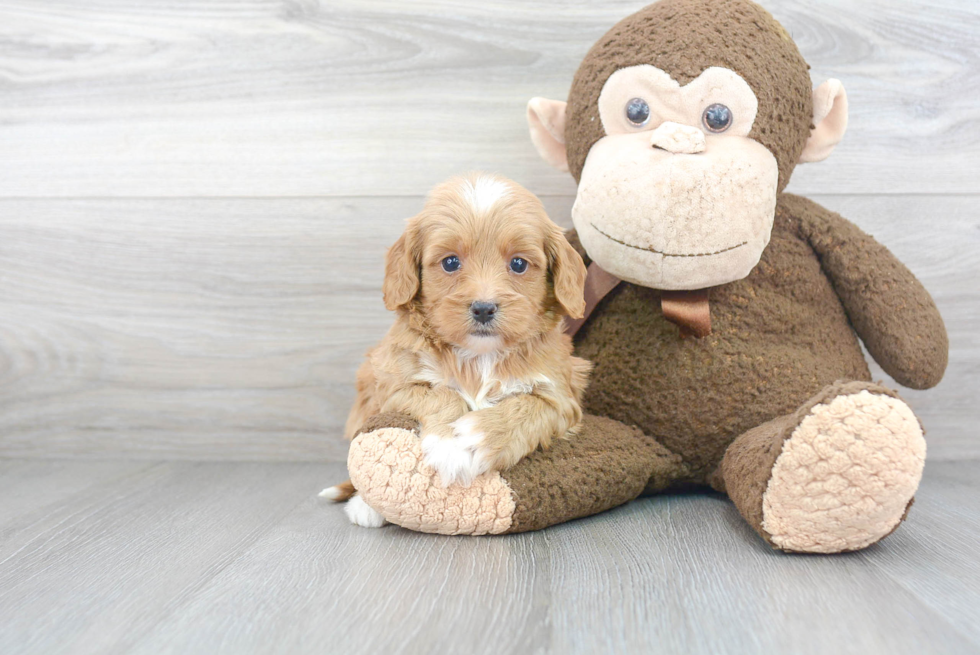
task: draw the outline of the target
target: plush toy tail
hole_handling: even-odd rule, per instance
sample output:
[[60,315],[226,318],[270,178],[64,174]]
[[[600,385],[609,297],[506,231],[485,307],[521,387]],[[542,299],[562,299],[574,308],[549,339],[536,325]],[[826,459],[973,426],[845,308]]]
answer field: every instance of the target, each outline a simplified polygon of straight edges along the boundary
[[356,490],[350,479],[337,485],[326,488],[319,493],[318,497],[328,499],[337,502],[343,502],[349,500],[356,492]]

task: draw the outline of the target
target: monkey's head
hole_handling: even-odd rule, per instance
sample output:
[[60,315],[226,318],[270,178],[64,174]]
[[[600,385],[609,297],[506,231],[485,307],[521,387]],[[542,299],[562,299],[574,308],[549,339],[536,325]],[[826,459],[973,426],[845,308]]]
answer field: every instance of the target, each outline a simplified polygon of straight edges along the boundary
[[747,0],[662,0],[619,22],[591,48],[575,75],[567,103],[535,97],[527,106],[531,137],[542,156],[554,166],[570,172],[580,185],[571,216],[582,244],[599,267],[629,282],[665,290],[700,289],[742,279],[755,267],[769,241],[778,194],[785,188],[797,163],[823,160],[842,138],[847,122],[847,99],[839,80],[830,80],[812,90],[807,64],[784,28],[762,8]]

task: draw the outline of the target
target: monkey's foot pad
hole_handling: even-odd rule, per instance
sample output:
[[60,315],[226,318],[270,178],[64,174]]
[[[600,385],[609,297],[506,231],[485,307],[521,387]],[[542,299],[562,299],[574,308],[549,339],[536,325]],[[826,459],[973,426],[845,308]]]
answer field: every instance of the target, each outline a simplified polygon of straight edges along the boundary
[[503,534],[510,528],[515,509],[512,491],[497,471],[478,476],[469,488],[454,484],[444,488],[436,471],[424,462],[420,440],[415,433],[399,428],[384,428],[357,436],[350,445],[348,467],[352,482],[365,502],[390,522],[415,531],[453,535]]
[[864,391],[854,394],[838,396],[824,404],[818,405],[805,417],[786,441],[773,469],[763,500],[763,528],[778,548],[795,552],[829,553],[862,549],[890,534],[903,518],[921,479],[926,450],[921,426],[909,407],[899,399]]

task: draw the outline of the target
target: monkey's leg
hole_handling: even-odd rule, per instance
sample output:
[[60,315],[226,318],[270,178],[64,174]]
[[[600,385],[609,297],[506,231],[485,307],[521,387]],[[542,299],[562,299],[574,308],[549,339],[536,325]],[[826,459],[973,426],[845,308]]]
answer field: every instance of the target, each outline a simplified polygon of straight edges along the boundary
[[892,391],[868,382],[839,382],[824,389],[796,412],[773,420],[741,435],[729,447],[719,468],[712,477],[712,486],[727,493],[747,521],[774,548],[792,552],[831,553],[859,550],[875,543],[894,531],[907,513],[921,478],[926,448],[922,429],[911,409]]
[[404,426],[375,429],[378,423],[369,421],[368,430],[352,440],[348,463],[351,478],[362,498],[388,521],[413,530],[445,534],[502,534],[535,530],[580,517],[595,514],[627,502],[654,487],[666,487],[672,481],[686,476],[687,471],[680,458],[638,430],[606,418],[586,416],[577,436],[556,440],[548,451],[534,453],[509,470],[479,475],[469,488],[455,484],[443,489],[437,473],[424,463],[418,436]]

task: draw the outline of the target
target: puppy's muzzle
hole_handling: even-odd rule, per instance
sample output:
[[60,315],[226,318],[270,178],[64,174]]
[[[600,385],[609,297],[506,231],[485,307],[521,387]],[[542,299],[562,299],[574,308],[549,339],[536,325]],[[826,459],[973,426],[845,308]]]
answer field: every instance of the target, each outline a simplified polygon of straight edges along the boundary
[[474,321],[481,325],[487,325],[494,320],[498,307],[496,303],[484,301],[474,301],[470,307],[470,312]]

